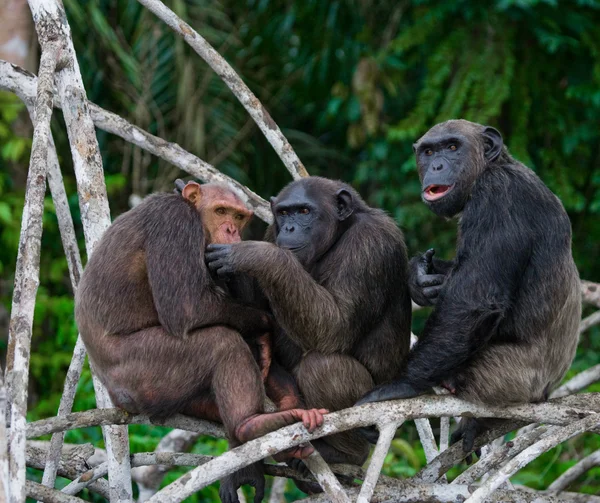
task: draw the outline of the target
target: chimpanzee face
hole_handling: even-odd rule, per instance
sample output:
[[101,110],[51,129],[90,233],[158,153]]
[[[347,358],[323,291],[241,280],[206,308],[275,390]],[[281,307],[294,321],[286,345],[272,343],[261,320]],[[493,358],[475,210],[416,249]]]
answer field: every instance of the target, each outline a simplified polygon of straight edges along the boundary
[[488,126],[481,131],[474,130],[466,121],[449,121],[449,123],[436,126],[426,134],[413,146],[422,185],[422,199],[437,215],[451,217],[461,212],[470,195],[473,185],[478,177],[489,163],[494,161],[499,155],[503,146],[501,135],[494,129]]
[[306,267],[314,263],[336,242],[341,232],[341,223],[352,214],[352,198],[348,191],[342,190],[333,195],[323,194],[312,194],[300,181],[271,201],[272,209],[275,221],[276,235],[276,243],[279,247],[292,251],[301,263]]

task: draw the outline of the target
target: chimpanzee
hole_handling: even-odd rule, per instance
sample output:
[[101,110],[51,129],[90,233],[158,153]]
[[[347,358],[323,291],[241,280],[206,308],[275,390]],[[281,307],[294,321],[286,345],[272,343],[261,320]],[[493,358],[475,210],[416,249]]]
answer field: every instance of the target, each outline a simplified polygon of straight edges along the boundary
[[[200,185],[191,181],[183,189],[182,196],[174,194],[156,194],[147,198],[135,208],[117,218],[102,238],[83,273],[76,297],[76,320],[96,374],[107,388],[114,404],[133,413],[144,413],[159,418],[179,412],[224,423],[231,444],[237,445],[289,424],[301,421],[311,431],[322,423],[324,410],[308,410],[294,409],[268,414],[263,409],[265,394],[259,367],[243,337],[253,337],[271,331],[271,321],[266,312],[236,300],[213,280],[204,262],[205,246],[210,243],[237,243],[252,214],[228,188],[214,184]],[[264,491],[264,478],[261,462],[225,478],[220,486],[223,501],[237,501],[236,490],[242,483],[250,483],[256,487],[255,501],[261,501]],[[300,447],[288,455],[302,457],[311,453],[310,448]]]
[[[581,309],[580,281],[571,251],[571,228],[569,219],[560,201],[531,170],[510,156],[497,129],[462,120],[452,120],[434,126],[414,145],[424,201],[435,214],[448,218],[459,215],[459,228],[456,255],[454,261],[438,261],[431,250],[411,261],[411,290],[416,303],[435,306],[417,343],[411,351],[404,369],[396,380],[373,389],[359,403],[412,397],[440,384],[467,400],[497,405],[514,403],[543,401],[568,370],[576,350]],[[463,448],[469,453],[480,423],[464,419],[454,439],[463,438]]]
[[[209,268],[222,277],[242,273],[255,277],[267,297],[276,320],[282,329],[274,334],[274,364],[280,364],[293,375],[308,407],[324,407],[330,410],[339,410],[350,406],[374,385],[391,379],[398,374],[409,348],[411,316],[406,250],[402,234],[394,221],[381,210],[370,208],[351,187],[341,182],[318,177],[310,177],[290,183],[271,202],[275,222],[267,231],[267,242],[246,241],[241,243],[208,246],[206,256]],[[327,461],[363,464],[370,448],[364,437],[354,431],[325,438],[314,443]]]

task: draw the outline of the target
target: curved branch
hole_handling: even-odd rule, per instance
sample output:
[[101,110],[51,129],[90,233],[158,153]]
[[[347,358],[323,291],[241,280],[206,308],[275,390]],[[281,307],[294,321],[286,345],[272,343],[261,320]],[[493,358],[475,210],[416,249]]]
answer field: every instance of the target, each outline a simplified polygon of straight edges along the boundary
[[121,409],[114,408],[112,409],[94,409],[83,412],[79,412],[32,422],[27,425],[27,438],[34,438],[56,432],[95,426],[138,424],[143,424],[172,427],[220,438],[225,438],[224,429],[219,425],[207,421],[197,420],[188,416],[177,414],[163,422],[153,421],[146,415],[132,415]]
[[174,482],[157,493],[149,502],[178,502],[219,479],[252,463],[286,449],[314,439],[355,428],[376,424],[384,424],[396,421],[398,417],[413,419],[417,417],[452,416],[460,416],[464,415],[510,419],[518,419],[529,422],[546,422],[552,424],[569,424],[578,419],[592,414],[594,420],[600,421],[593,409],[564,406],[557,403],[525,404],[508,407],[487,407],[467,402],[451,396],[427,396],[404,400],[369,404],[326,415],[324,425],[311,434],[300,424],[294,424],[247,443],[224,454],[203,466],[190,471],[185,477]]
[[[262,198],[235,180],[223,174],[206,162],[186,151],[175,143],[168,142],[145,131],[122,118],[88,101],[87,103],[93,122],[98,128],[120,137],[200,179],[206,182],[225,183],[251,208],[260,219],[270,224],[272,220],[270,205]],[[14,93],[29,106],[35,99],[37,80],[35,76],[17,66],[4,61],[0,60],[0,88]],[[56,101],[54,106],[60,106]]]
[[588,456],[582,459],[576,464],[562,474],[548,487],[548,491],[555,491],[559,492],[565,489],[579,477],[589,470],[597,466],[600,466],[600,450],[597,450]]
[[590,385],[600,380],[600,363],[576,375],[571,379],[551,393],[550,398],[561,398],[578,392],[584,389]]
[[137,0],[152,12],[185,40],[194,50],[219,76],[230,89],[259,127],[294,179],[297,179],[308,176],[306,169],[281,131],[266,109],[232,68],[218,52],[213,49],[207,41],[159,0]]
[[593,415],[564,427],[550,434],[526,449],[511,460],[489,477],[487,481],[479,488],[472,495],[467,501],[469,503],[482,503],[498,488],[514,474],[530,462],[557,445],[581,433],[595,428],[600,426],[600,415],[595,414]]

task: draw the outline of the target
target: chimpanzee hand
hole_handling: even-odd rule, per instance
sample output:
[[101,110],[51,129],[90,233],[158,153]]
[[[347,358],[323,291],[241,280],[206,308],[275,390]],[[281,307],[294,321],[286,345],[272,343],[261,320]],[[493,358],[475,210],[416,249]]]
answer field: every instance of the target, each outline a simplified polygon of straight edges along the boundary
[[243,485],[247,484],[253,486],[255,489],[254,503],[260,503],[264,497],[265,488],[264,467],[262,462],[257,462],[241,469],[229,475],[222,479],[219,491],[219,495],[222,503],[240,503],[237,494],[237,489]]
[[225,279],[237,272],[231,256],[233,245],[227,244],[209,244],[206,249],[205,256],[205,260],[211,272],[216,273],[219,278]]
[[446,276],[445,274],[437,274],[433,262],[434,249],[429,249],[419,257],[414,257],[409,264],[410,271],[409,286],[411,296],[414,302],[422,306],[429,306],[434,305],[437,301],[438,295],[443,287]]
[[392,382],[380,385],[376,387],[364,395],[355,405],[362,405],[367,403],[383,401],[395,399],[406,399],[421,395],[427,392],[428,388],[420,390],[415,387],[404,379],[400,379]]
[[175,187],[173,190],[174,193],[178,195],[182,195],[183,190],[186,184],[187,183],[180,179],[176,179],[174,183]]

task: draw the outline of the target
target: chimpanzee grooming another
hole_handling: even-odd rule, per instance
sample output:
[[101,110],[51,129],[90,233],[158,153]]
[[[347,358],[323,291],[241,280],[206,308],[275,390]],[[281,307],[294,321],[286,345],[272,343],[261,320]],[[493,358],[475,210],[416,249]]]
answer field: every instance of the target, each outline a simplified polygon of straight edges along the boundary
[[[406,250],[402,234],[392,219],[382,211],[368,207],[355,190],[341,182],[318,177],[309,177],[289,184],[271,202],[275,223],[267,230],[267,239],[276,243],[247,241],[230,245],[209,245],[206,256],[210,268],[222,277],[232,274],[247,274],[257,279],[282,330],[275,333],[273,372],[278,363],[293,374],[307,406],[339,410],[350,406],[375,384],[390,380],[398,374],[409,348],[411,315]],[[328,437],[314,443],[327,461],[362,464],[368,455],[369,445],[357,431]]]
[[[242,231],[252,214],[228,188],[214,184],[200,185],[191,181],[183,188],[182,197],[175,194],[158,194],[148,197],[138,206],[116,219],[100,241],[83,274],[76,298],[76,319],[95,371],[108,390],[114,404],[133,413],[143,413],[160,418],[179,412],[224,423],[231,443],[237,445],[284,426],[300,421],[311,431],[322,423],[324,410],[308,410],[294,409],[265,415],[263,408],[265,393],[259,368],[244,337],[255,337],[271,330],[271,322],[266,312],[238,301],[212,279],[204,261],[205,246],[210,243],[239,243]],[[259,462],[224,479],[220,487],[223,501],[237,501],[236,490],[244,482],[256,486],[256,501],[261,501],[264,491],[264,476]],[[310,449],[299,447],[290,456],[304,457],[310,453]]]
[[[435,309],[427,321],[422,335],[410,353],[400,378],[369,391],[360,403],[412,397],[440,384],[467,400],[495,405],[546,400],[553,387],[558,384],[570,366],[576,350],[581,309],[580,281],[571,253],[571,225],[561,202],[532,171],[511,157],[496,129],[463,120],[452,120],[434,126],[414,145],[424,201],[434,213],[445,218],[460,215],[456,259],[450,262],[433,260],[431,251],[411,261],[411,290],[415,301],[423,306],[435,303]],[[463,438],[463,448],[469,453],[480,424],[473,420],[463,420],[455,439]]]

